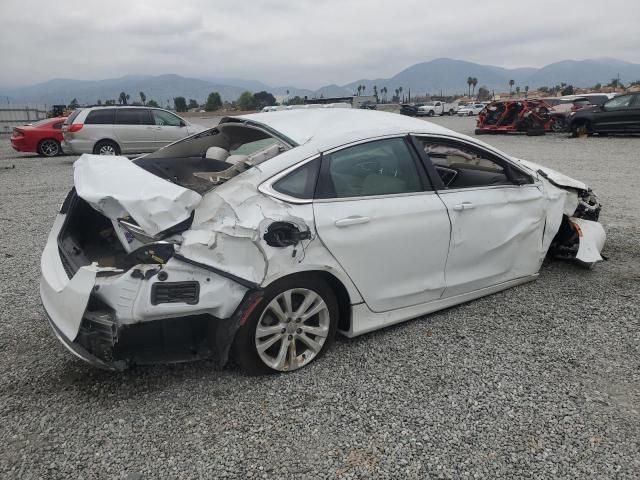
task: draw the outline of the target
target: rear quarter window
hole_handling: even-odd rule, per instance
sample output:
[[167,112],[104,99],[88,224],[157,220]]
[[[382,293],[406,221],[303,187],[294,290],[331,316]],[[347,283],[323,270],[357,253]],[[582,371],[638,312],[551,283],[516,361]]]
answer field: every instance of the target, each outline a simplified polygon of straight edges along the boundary
[[320,164],[320,157],[298,168],[273,184],[273,189],[278,192],[295,198],[304,199],[311,199],[313,198],[318,176]]
[[67,125],[72,124],[74,119],[81,113],[82,109],[76,109],[68,116],[64,123]]

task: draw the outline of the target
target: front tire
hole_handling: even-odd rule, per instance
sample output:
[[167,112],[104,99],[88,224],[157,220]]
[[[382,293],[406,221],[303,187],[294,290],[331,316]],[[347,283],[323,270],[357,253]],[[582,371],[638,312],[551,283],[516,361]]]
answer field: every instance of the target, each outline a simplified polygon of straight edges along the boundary
[[120,155],[120,149],[118,145],[114,142],[109,140],[104,140],[99,142],[94,146],[93,153],[97,155],[106,155],[115,156]]
[[577,123],[572,124],[571,129],[571,137],[575,138],[586,135],[589,136],[593,133],[589,122],[583,122],[576,124]]
[[40,156],[49,157],[53,157],[58,156],[61,152],[61,148],[60,144],[57,140],[51,139],[44,139],[39,143],[37,148],[37,152]]
[[238,330],[233,346],[233,357],[242,369],[253,375],[292,371],[302,368],[323,354],[334,340],[338,318],[338,306],[334,292],[325,282],[311,275],[300,275],[281,280],[267,287],[263,298],[244,325]]
[[428,113],[429,118],[430,117],[433,117],[435,114],[436,113],[432,110],[431,109]]

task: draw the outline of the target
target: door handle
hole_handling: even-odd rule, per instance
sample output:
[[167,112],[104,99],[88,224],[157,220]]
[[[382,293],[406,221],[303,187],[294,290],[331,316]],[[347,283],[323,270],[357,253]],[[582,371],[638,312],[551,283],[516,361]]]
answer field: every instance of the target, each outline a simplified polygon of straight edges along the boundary
[[335,226],[340,228],[349,226],[354,225],[367,223],[371,220],[369,217],[361,216],[352,216],[335,221]]
[[464,203],[458,204],[453,206],[453,210],[457,211],[470,210],[475,208],[475,207],[472,203],[468,202],[462,202]]

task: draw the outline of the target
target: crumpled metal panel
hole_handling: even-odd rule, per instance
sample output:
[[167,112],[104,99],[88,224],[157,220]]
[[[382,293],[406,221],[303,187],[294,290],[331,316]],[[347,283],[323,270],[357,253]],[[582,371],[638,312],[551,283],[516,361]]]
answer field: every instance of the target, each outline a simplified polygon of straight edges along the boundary
[[117,156],[104,156],[84,154],[74,164],[74,180],[77,194],[94,208],[113,220],[130,215],[147,234],[155,235],[189,218],[192,212],[203,198],[198,193],[162,179],[142,169],[125,157]]

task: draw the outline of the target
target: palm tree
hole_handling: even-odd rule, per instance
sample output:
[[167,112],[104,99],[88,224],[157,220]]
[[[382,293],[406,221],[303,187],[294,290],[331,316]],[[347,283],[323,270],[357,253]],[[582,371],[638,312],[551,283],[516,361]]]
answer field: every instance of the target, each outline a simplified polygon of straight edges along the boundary
[[127,105],[127,101],[129,97],[129,95],[124,92],[121,92],[118,99],[120,104],[125,105]]
[[374,96],[376,97],[376,101],[377,101],[378,95],[377,87],[375,84],[373,87]]
[[139,94],[141,101],[143,105],[146,105],[146,94],[145,96],[144,92],[140,91]]
[[516,93],[519,97],[520,91],[520,86],[517,86],[516,89]]
[[510,96],[512,93],[512,89],[515,84],[515,80],[511,79],[510,81],[509,79],[510,92]]
[[472,78],[472,82],[471,84],[473,88],[472,93],[472,97],[475,93],[475,88],[478,82],[478,79],[474,77]]
[[398,89],[399,92],[398,95],[402,94],[403,90],[403,88],[401,85]]
[[384,102],[386,102],[388,90],[388,88],[386,86],[381,89],[381,92],[383,95]]
[[524,89],[525,93],[525,98],[528,98],[529,87],[527,84]]
[[473,80],[473,78],[472,77],[468,77],[466,82],[468,86],[468,92],[469,98],[471,95],[471,87]]

